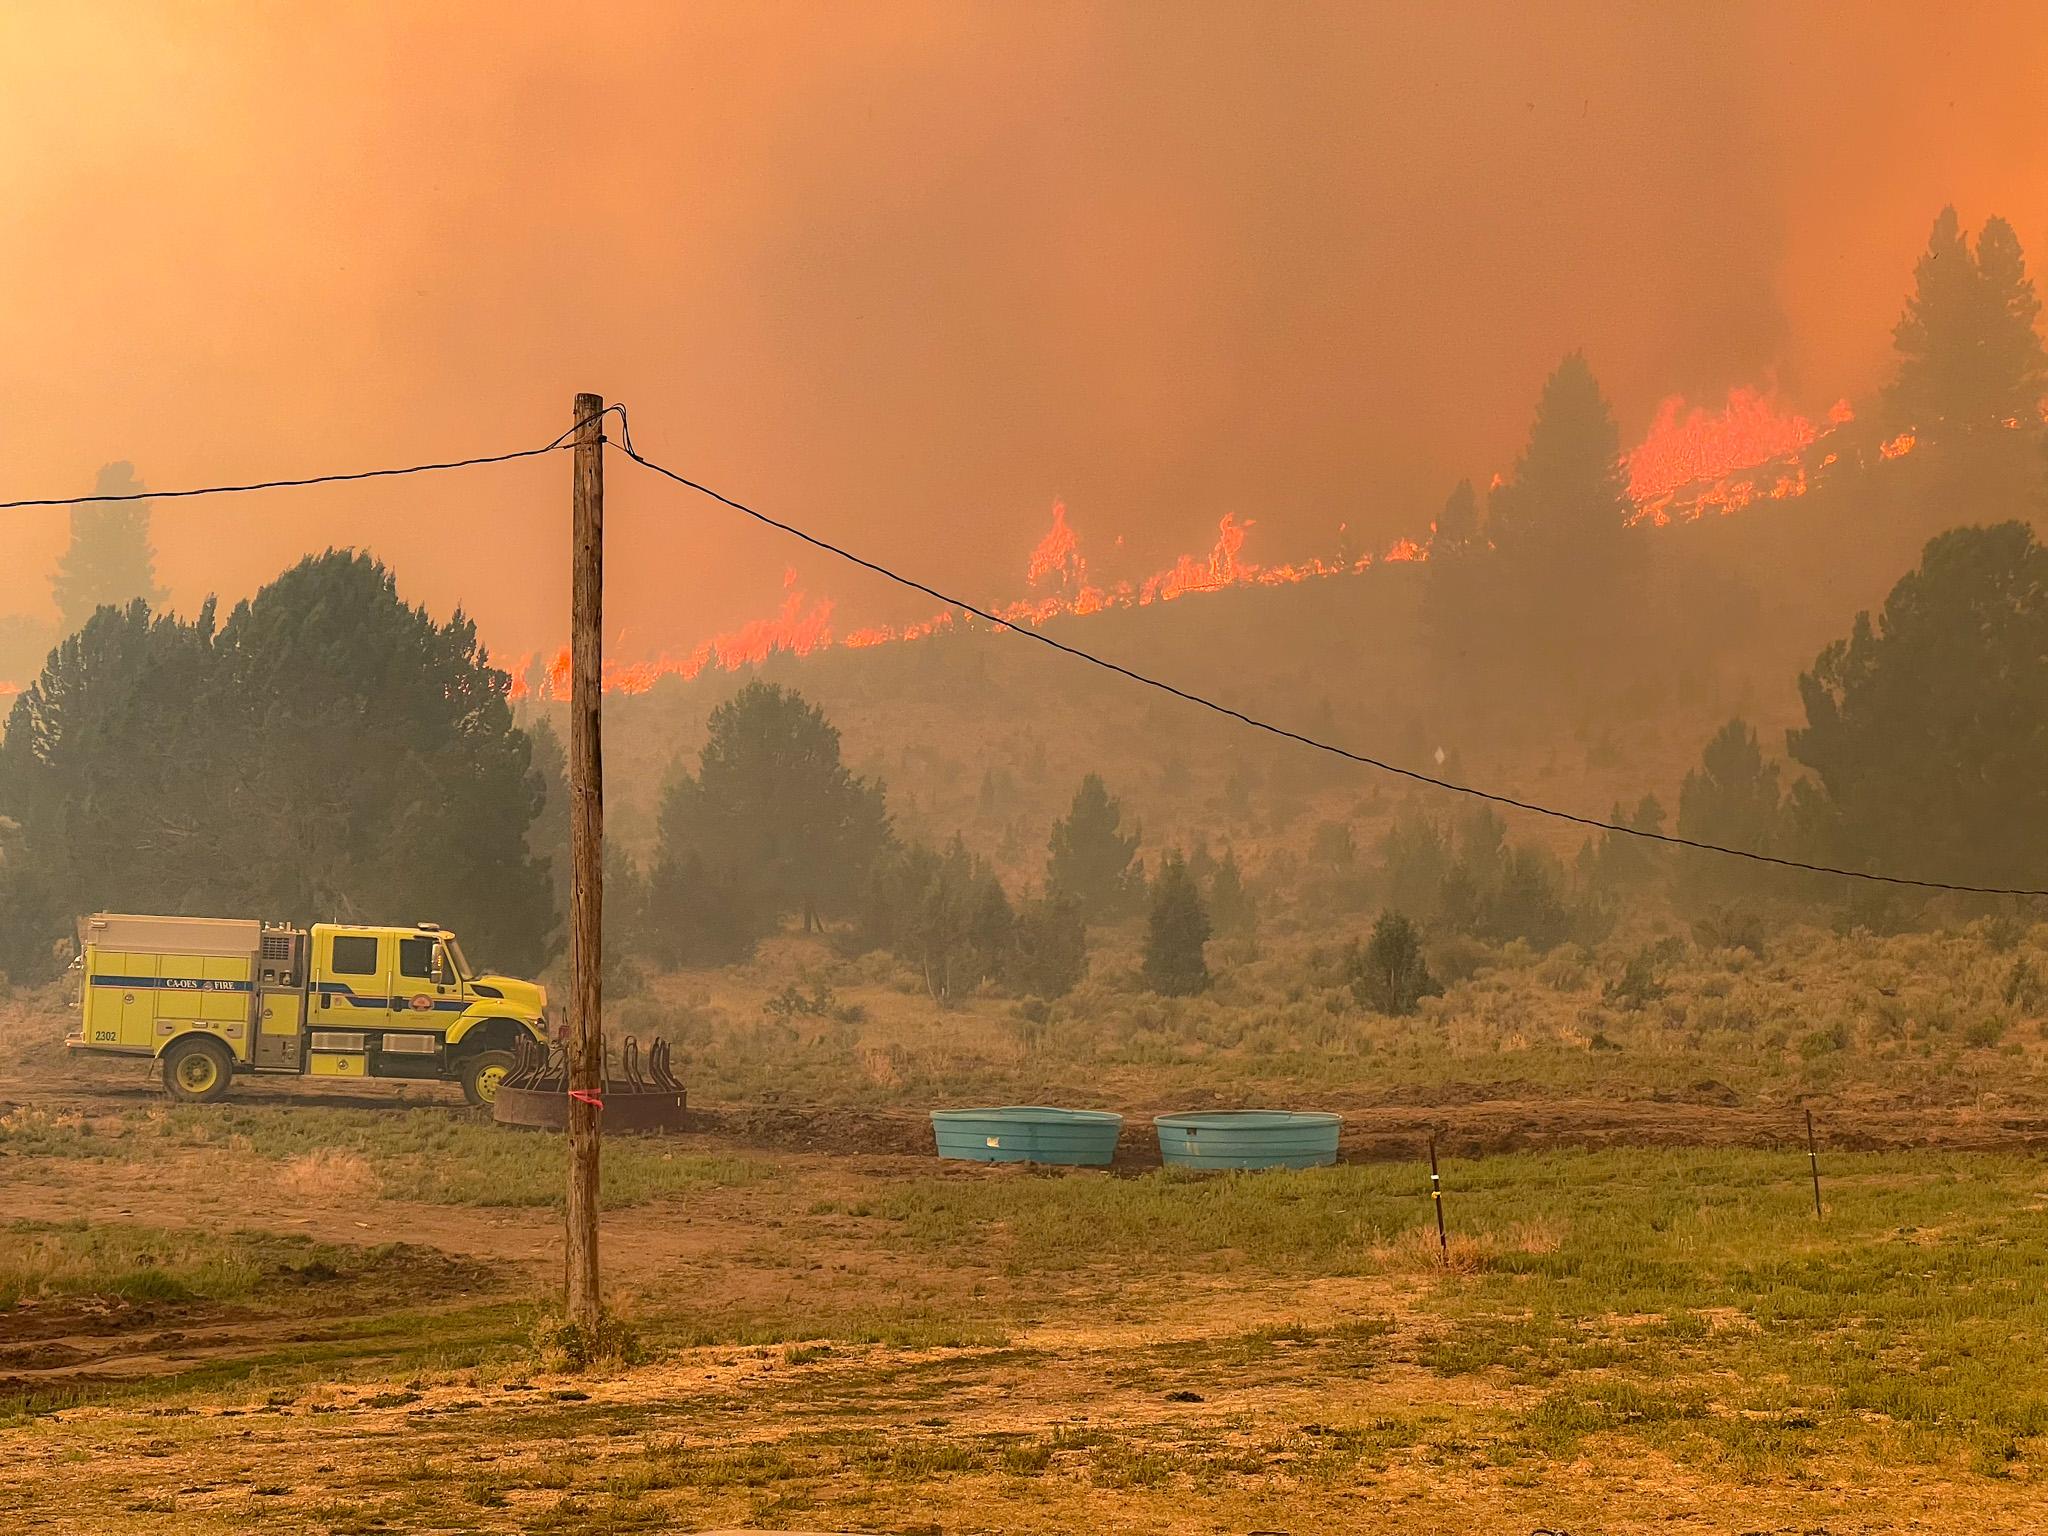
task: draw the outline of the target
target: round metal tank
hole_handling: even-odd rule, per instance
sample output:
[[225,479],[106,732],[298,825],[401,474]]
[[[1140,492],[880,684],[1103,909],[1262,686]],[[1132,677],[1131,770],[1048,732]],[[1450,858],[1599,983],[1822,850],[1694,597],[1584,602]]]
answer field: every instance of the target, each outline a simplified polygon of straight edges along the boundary
[[1112,1161],[1123,1118],[1117,1113],[1036,1106],[1009,1106],[930,1112],[937,1150],[940,1158],[992,1162],[1021,1162],[1073,1166],[1106,1166]]
[[1307,1168],[1336,1162],[1341,1117],[1335,1113],[1270,1111],[1223,1111],[1170,1114],[1155,1117],[1162,1159],[1167,1166],[1207,1169]]

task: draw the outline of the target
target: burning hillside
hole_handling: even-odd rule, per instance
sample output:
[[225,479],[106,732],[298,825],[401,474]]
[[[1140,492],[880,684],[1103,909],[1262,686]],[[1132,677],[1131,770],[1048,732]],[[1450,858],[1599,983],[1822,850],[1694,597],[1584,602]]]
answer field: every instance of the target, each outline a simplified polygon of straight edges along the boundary
[[1780,500],[1803,493],[1807,481],[1802,456],[1823,432],[1853,420],[1854,410],[1845,398],[1833,405],[1822,428],[1782,403],[1775,391],[1736,387],[1719,410],[1689,405],[1680,395],[1661,402],[1645,440],[1623,458],[1630,496],[1638,508],[1634,520],[1660,526],[1716,512],[1733,512],[1762,496]]
[[[1637,523],[1659,527],[1737,511],[1760,500],[1787,500],[1807,491],[1809,465],[1821,469],[1837,459],[1825,439],[1855,417],[1849,401],[1840,399],[1818,421],[1789,406],[1774,388],[1736,387],[1719,407],[1695,405],[1676,395],[1660,403],[1645,438],[1622,458]],[[1093,560],[1064,501],[1055,501],[1048,528],[1024,557],[1024,595],[990,608],[1006,624],[1034,627],[1049,621],[1249,586],[1280,586],[1361,573],[1376,565],[1427,560],[1429,537],[1396,539],[1380,553],[1332,553],[1290,562],[1260,562],[1246,554],[1257,520],[1224,514],[1207,551],[1186,553],[1154,572],[1114,576],[1104,570],[1124,547],[1121,537]],[[834,630],[835,599],[808,594],[793,568],[784,573],[784,596],[775,613],[706,639],[687,652],[605,664],[605,689],[620,693],[644,693],[664,677],[693,678],[709,667],[731,671],[778,654],[805,656],[833,647],[862,648],[927,638],[971,621],[953,608],[905,625],[873,624]],[[545,697],[567,697],[570,658],[564,647],[536,680],[530,655],[515,668],[515,698],[537,685]],[[1910,432],[1879,445],[1882,458],[1894,458],[1915,446]]]
[[[1054,502],[1051,526],[1025,559],[1025,584],[1031,593],[991,609],[1005,624],[1035,627],[1056,618],[1091,614],[1110,608],[1140,607],[1235,587],[1284,585],[1364,571],[1379,563],[1404,563],[1427,559],[1427,545],[1410,538],[1397,538],[1379,555],[1314,557],[1299,563],[1259,563],[1243,553],[1254,521],[1225,514],[1206,553],[1180,555],[1171,565],[1147,575],[1094,581],[1064,502]],[[859,648],[925,638],[965,622],[967,617],[949,608],[910,625],[869,625],[834,634],[834,599],[810,597],[792,567],[784,575],[785,596],[776,614],[714,636],[684,654],[664,653],[648,661],[606,661],[603,682],[606,692],[644,693],[663,677],[693,678],[710,666],[729,671],[781,654],[804,656],[832,647]],[[553,656],[539,684],[543,697],[567,698],[571,659],[565,646]],[[534,657],[528,656],[514,667],[513,697],[525,697],[535,684],[530,679]]]

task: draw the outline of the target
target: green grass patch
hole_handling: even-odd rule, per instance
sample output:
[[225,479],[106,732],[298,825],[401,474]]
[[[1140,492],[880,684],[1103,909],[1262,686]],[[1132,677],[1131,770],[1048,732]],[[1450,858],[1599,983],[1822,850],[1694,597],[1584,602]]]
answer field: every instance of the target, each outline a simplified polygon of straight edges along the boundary
[[134,1302],[239,1299],[254,1292],[272,1270],[286,1263],[321,1264],[342,1257],[342,1251],[278,1238],[212,1234],[195,1230],[101,1224],[13,1221],[0,1226],[0,1309],[57,1297],[96,1297]]

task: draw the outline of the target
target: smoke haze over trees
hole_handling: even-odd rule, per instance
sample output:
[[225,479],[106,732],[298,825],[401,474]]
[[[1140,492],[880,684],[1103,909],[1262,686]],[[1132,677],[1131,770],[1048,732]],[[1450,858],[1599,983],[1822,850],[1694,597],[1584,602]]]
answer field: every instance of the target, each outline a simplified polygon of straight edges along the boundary
[[[1415,113],[1400,61],[1433,53],[1409,23],[1384,23],[1385,56],[1359,64],[1356,20],[1317,10],[1277,55],[1244,50],[1260,18],[1228,10],[1178,61],[1151,59],[1129,18],[988,20],[1018,51],[994,59],[940,35],[872,118],[792,97],[782,136],[744,137],[707,158],[733,238],[712,248],[664,209],[617,213],[622,274],[673,272],[682,247],[705,258],[692,295],[651,283],[630,328],[579,291],[533,324],[511,369],[501,319],[516,298],[561,287],[540,229],[555,192],[468,204],[482,228],[520,222],[491,273],[443,265],[335,277],[358,302],[289,356],[334,356],[338,391],[368,368],[471,382],[434,422],[391,429],[391,452],[562,414],[529,378],[596,350],[646,421],[699,375],[732,380],[688,424],[706,473],[971,592],[1012,591],[1055,494],[1103,567],[1203,553],[1226,512],[1277,556],[1434,532],[1428,563],[1073,620],[1111,651],[1291,725],[1420,768],[1554,797],[1640,828],[1726,826],[1725,841],[1890,861],[1885,808],[1914,803],[1855,723],[1925,724],[1885,679],[1985,664],[2010,695],[1965,682],[1955,695],[2024,718],[2025,579],[1986,599],[1927,565],[1920,590],[1953,589],[1895,646],[1889,613],[1813,662],[1942,530],[2038,516],[2043,354],[2023,246],[2048,234],[2047,175],[1976,178],[1952,170],[1938,63],[1899,79],[1871,43],[1791,8],[1764,39],[1750,20],[1676,19],[1656,44],[1591,35],[1579,19],[1459,40],[1460,83],[1516,122]],[[1667,885],[1691,906],[1786,889],[1725,864],[1471,816],[1290,746],[1208,734],[1153,702],[1087,691],[1049,659],[991,661],[1014,636],[964,634],[660,687],[618,713],[659,723],[660,761],[621,778],[615,877],[657,962],[731,962],[787,923],[912,956],[942,1001],[1040,969],[1046,992],[1082,981],[1075,933],[1143,926],[1146,863],[1177,844],[1227,953],[1294,933],[1303,891],[1350,915],[1394,904],[1422,929],[1496,945],[1580,942]],[[157,597],[338,523],[387,533],[408,590],[477,599],[536,682],[559,635],[559,484],[505,471],[241,506],[188,502],[155,529],[83,508],[53,596],[74,623],[95,594],[136,597],[53,672],[35,710],[78,710],[65,752],[130,715],[183,754],[90,795],[139,827],[241,769],[162,703],[217,667],[235,731],[305,735],[250,800],[271,828],[233,848],[246,862],[337,755],[350,774],[366,684],[321,672],[324,617],[172,621]],[[900,600],[809,564],[783,588],[784,545],[705,520],[683,537],[650,483],[615,478],[621,660],[731,624],[805,591],[845,630]],[[1654,529],[1636,515],[1622,455],[1667,393],[1714,402],[1734,382],[1770,386],[1817,423],[1838,393],[1853,416],[1798,462],[1799,493]],[[539,702],[530,765],[492,755],[490,799],[521,838],[504,883],[508,953],[548,954],[562,888],[566,796]],[[1850,97],[1852,167],[1786,180],[1758,140],[1815,118],[1830,81],[1768,100],[1775,57],[1797,36],[1825,36],[1845,74],[1899,86],[1883,122]],[[361,425],[286,370],[281,402],[241,395],[252,463],[373,462]],[[157,397],[133,448],[157,486],[219,478],[183,400]],[[1100,64],[1051,125],[978,87],[1073,48]],[[858,61],[886,32],[841,16],[784,64],[867,100]],[[76,886],[50,828],[71,825],[25,769],[13,870]],[[23,433],[19,474],[77,485],[105,452],[66,424]],[[1095,177],[1053,176],[978,153],[1024,120]],[[238,714],[282,687],[269,655],[328,678],[326,698]],[[276,228],[282,272],[327,211],[317,185]],[[393,840],[422,842],[439,769],[421,767]],[[506,130],[515,110],[488,74],[459,98]],[[503,63],[546,43],[515,20],[481,46]],[[603,44],[591,77],[648,86],[636,59]],[[1974,862],[1995,856],[1959,804],[1944,832]],[[695,339],[684,360],[633,340],[666,321]],[[753,346],[768,315],[806,340],[787,355]],[[960,155],[985,168],[985,198],[953,197]],[[56,545],[16,572],[39,608]],[[803,453],[778,452],[768,418],[807,424]],[[732,79],[703,103],[709,119],[760,89]],[[346,87],[323,55],[304,86],[314,101]],[[912,242],[876,206],[933,214]],[[853,376],[869,387],[827,404],[817,380]],[[1790,710],[1805,707],[1800,749],[1779,762]],[[41,311],[22,316],[27,348],[50,347]],[[1172,63],[1217,87],[1196,106]],[[284,113],[283,142],[329,125]],[[1952,111],[1989,137],[1975,94]],[[929,131],[987,119],[971,143]],[[1927,754],[1920,783],[1964,765]],[[655,790],[678,747],[692,768]],[[1412,228],[1356,211],[1408,208]],[[265,334],[224,339],[268,356]]]
[[1914,272],[1914,289],[1893,335],[1901,363],[1884,400],[1896,428],[1939,436],[2001,431],[2017,420],[2038,423],[2038,409],[2048,378],[2048,357],[2036,327],[2041,308],[2015,230],[2001,217],[1986,220],[1974,252],[1952,207],[1943,209]]
[[710,735],[695,772],[677,771],[663,795],[655,885],[657,904],[679,898],[690,880],[731,893],[736,906],[764,932],[785,914],[797,914],[808,931],[824,916],[844,917],[876,860],[892,841],[882,786],[851,775],[841,763],[839,735],[815,706],[776,685],[747,684],[711,714]]
[[35,975],[78,916],[100,909],[262,916],[290,920],[443,921],[459,931],[474,957],[505,968],[537,969],[547,958],[554,917],[548,873],[525,842],[544,795],[526,737],[512,726],[505,674],[490,666],[466,617],[439,624],[398,597],[391,573],[365,555],[335,551],[297,564],[218,624],[211,602],[191,621],[152,612],[144,601],[100,610],[60,646],[42,676],[15,701],[0,750],[0,812],[19,826],[20,850],[0,871],[19,919],[6,929],[9,971]]
[[1800,681],[1808,723],[1790,734],[1789,753],[1814,776],[1797,787],[1794,809],[1813,848],[1851,866],[1928,871],[1931,877],[1985,884],[2038,884],[2048,863],[2048,698],[2048,555],[2024,523],[1956,529],[1929,542],[1919,568],[1901,579],[1876,617],[1860,614],[1850,636],[1829,646]]
[[[1511,464],[1542,379],[1567,349],[1584,348],[1629,443],[1670,393],[1704,401],[1772,377],[1809,413],[1882,383],[1906,273],[1939,206],[2004,214],[2037,257],[2048,237],[2048,103],[2037,88],[2047,16],[2008,6],[1998,26],[1948,27],[1933,51],[1923,6],[1801,4],[1658,7],[1654,23],[1617,27],[1603,7],[1498,7],[1485,14],[1305,3],[1277,30],[1265,5],[1217,3],[1169,49],[1142,7],[841,7],[797,30],[775,9],[624,2],[601,36],[546,8],[501,7],[487,36],[439,7],[143,10],[119,26],[100,7],[16,7],[0,57],[14,227],[61,232],[0,251],[0,281],[20,297],[0,369],[9,412],[8,481],[26,495],[82,487],[118,452],[160,488],[543,441],[566,423],[567,390],[589,383],[697,445],[695,469],[768,508],[819,510],[971,591],[1004,593],[1056,495],[1153,570],[1210,535],[1224,510],[1259,518],[1258,541],[1281,555],[1327,550],[1341,521],[1359,548],[1422,534],[1449,486]],[[219,591],[225,608],[303,554],[339,542],[375,549],[437,615],[462,602],[502,660],[563,642],[557,478],[539,464],[440,482],[431,494],[339,487],[313,501],[187,503],[157,520],[158,578],[182,613]],[[777,606],[788,549],[716,521],[671,519],[663,501],[618,475],[614,523],[635,553],[614,563],[609,612],[641,655],[692,645]],[[13,519],[0,613],[43,613],[64,519]],[[904,621],[891,596],[805,559],[802,580],[837,597],[839,623]],[[596,189],[534,175],[573,131],[612,142],[617,159]],[[615,280],[577,283],[558,234],[580,220]],[[676,59],[753,59],[677,97]],[[90,175],[55,150],[77,120],[94,125]],[[135,209],[151,239],[100,239],[109,207]],[[430,165],[440,197],[396,196]],[[91,387],[53,391],[87,359]]]
[[[162,605],[165,594],[156,582],[154,551],[150,543],[150,510],[147,501],[107,502],[76,506],[70,512],[70,543],[58,561],[51,583],[62,634],[76,633],[100,606],[124,609],[137,598],[153,608]],[[126,461],[105,465],[99,473],[93,494],[108,496],[135,495],[144,489]]]

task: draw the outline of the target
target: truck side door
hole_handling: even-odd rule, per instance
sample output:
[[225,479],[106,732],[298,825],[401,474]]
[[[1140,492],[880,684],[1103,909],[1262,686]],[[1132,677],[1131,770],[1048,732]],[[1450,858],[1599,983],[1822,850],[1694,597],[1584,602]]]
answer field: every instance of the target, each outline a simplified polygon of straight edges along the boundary
[[414,935],[400,935],[396,942],[397,955],[391,1001],[393,1012],[403,1010],[411,1016],[408,1022],[443,1031],[450,1017],[462,1011],[461,989],[438,933],[427,932]]
[[322,1028],[357,1029],[380,1024],[390,998],[388,940],[376,931],[343,929],[323,925],[315,930],[313,1022]]

